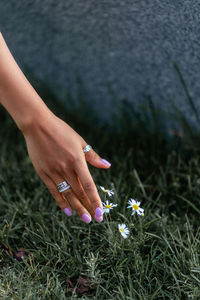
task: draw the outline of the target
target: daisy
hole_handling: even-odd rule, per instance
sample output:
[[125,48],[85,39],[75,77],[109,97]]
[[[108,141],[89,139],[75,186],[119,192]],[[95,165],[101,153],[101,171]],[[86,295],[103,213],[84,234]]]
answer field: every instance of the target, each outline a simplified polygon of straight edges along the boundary
[[144,215],[144,209],[140,207],[140,203],[139,201],[135,201],[135,200],[131,198],[128,202],[129,206],[126,207],[128,208],[132,208],[132,215],[136,214],[135,213],[135,212],[139,215],[145,216]]
[[114,195],[114,192],[115,191],[106,189],[102,186],[100,186],[101,190],[105,193],[106,193],[110,196]]
[[125,224],[118,224],[118,228],[121,234],[124,238],[128,238],[127,237],[129,234],[130,233],[128,228],[127,228]]
[[112,208],[117,206],[117,204],[114,204],[110,202],[110,204],[108,200],[107,199],[105,203],[103,203],[103,212],[108,213],[109,213],[111,209],[114,209]]

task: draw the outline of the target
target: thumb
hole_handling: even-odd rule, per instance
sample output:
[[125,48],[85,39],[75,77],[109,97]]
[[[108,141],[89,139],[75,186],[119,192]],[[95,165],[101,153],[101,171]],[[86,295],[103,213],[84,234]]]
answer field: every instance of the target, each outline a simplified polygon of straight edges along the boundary
[[86,161],[88,162],[95,167],[100,168],[104,168],[106,169],[110,167],[111,165],[107,160],[103,159],[92,149],[86,153],[85,154]]

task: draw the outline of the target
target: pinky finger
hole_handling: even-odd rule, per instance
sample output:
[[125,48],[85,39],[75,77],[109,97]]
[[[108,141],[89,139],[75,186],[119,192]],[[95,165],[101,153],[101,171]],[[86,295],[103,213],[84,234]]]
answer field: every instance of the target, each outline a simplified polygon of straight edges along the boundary
[[66,199],[58,190],[56,185],[55,184],[47,175],[43,174],[43,176],[41,178],[45,184],[52,196],[54,198],[61,209],[66,215],[70,216],[72,215],[72,211],[71,207],[69,203]]

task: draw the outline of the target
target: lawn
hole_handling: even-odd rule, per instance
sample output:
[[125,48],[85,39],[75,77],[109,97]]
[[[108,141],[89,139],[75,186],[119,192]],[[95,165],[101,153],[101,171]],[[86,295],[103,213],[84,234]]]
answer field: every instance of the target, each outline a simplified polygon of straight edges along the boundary
[[[52,95],[47,94],[48,104],[55,113],[75,128],[98,153],[112,163],[110,170],[105,170],[89,167],[97,187],[101,185],[116,190],[111,202],[118,204],[109,214],[105,215],[102,224],[93,220],[90,224],[84,223],[74,211],[70,218],[62,212],[36,173],[27,154],[24,138],[4,109],[0,108],[0,229],[1,238],[0,259],[0,299],[18,300],[35,299],[104,299],[108,300],[137,299],[200,299],[200,179],[200,150],[197,142],[193,148],[193,143],[176,132],[170,141],[155,123],[150,127],[130,110],[120,119],[115,118],[112,126],[90,126],[94,120],[86,118],[87,114],[83,109],[76,108],[69,113],[63,112],[62,105],[56,104]],[[126,208],[128,200],[132,197],[140,202],[145,211],[144,217],[131,214],[131,210]],[[130,231],[128,238],[124,239],[117,228],[120,223],[125,223]],[[99,190],[103,202],[104,194]]]

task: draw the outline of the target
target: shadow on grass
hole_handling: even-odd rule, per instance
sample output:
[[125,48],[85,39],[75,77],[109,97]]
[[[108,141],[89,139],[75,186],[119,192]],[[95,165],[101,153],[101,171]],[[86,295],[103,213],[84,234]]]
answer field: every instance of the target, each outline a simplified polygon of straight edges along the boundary
[[[90,143],[91,139],[96,149],[108,155],[112,154],[113,149],[122,155],[126,155],[127,149],[134,148],[136,152],[142,149],[147,152],[147,157],[161,155],[161,158],[165,153],[164,149],[179,149],[180,151],[191,152],[199,150],[200,138],[199,129],[192,126],[185,116],[177,106],[175,101],[169,95],[169,100],[171,104],[172,108],[171,112],[156,108],[150,95],[145,95],[144,102],[135,106],[126,98],[119,99],[110,85],[107,86],[108,92],[111,96],[115,110],[111,113],[109,120],[101,121],[99,115],[91,105],[87,103],[83,92],[84,88],[81,79],[77,79],[77,95],[73,97],[69,90],[66,93],[66,103],[60,100],[46,83],[35,76],[33,72],[24,66],[25,73],[34,87],[51,110],[58,116],[63,119],[69,124]],[[187,101],[191,110],[194,115],[199,127],[200,119],[196,107],[181,73],[176,63],[173,64],[185,92]],[[161,147],[163,151],[159,151]]]

